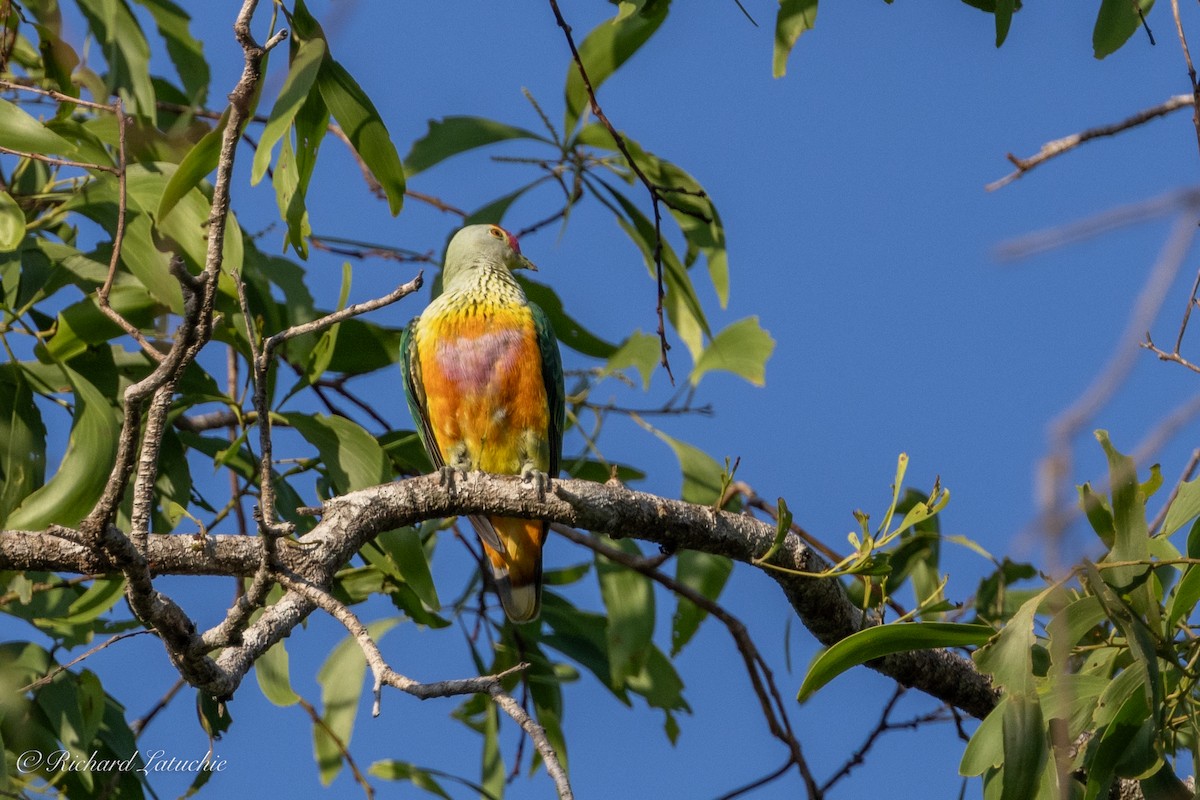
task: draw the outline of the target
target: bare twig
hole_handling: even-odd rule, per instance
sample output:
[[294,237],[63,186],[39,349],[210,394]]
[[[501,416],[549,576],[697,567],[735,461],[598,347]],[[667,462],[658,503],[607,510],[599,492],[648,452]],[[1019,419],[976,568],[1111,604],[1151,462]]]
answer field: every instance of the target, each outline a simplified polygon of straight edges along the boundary
[[381,689],[383,685],[391,686],[421,699],[481,693],[486,694],[522,728],[534,743],[542,757],[548,774],[554,781],[560,800],[572,800],[573,794],[565,771],[544,730],[513,697],[504,690],[502,683],[505,678],[527,668],[528,664],[520,664],[499,674],[430,683],[419,683],[396,672],[387,664],[369,632],[351,610],[322,588],[290,576],[279,575],[278,579],[289,591],[300,594],[342,623],[359,644],[375,678],[373,715],[378,716],[380,712]]
[[36,689],[49,683],[56,677],[78,663],[120,641],[141,635],[149,634],[153,632],[146,629],[115,635],[88,650],[65,664],[57,665],[44,676],[20,688],[18,692],[22,693]]
[[372,800],[375,796],[375,789],[366,779],[342,738],[334,732],[311,704],[302,697],[298,697],[298,704],[309,716],[314,725],[321,728],[338,749],[340,755],[350,769],[355,781],[359,784],[368,800]]
[[587,94],[592,112],[609,133],[630,168],[649,193],[652,204],[655,234],[655,244],[653,254],[655,264],[657,287],[656,313],[657,317],[657,331],[660,341],[661,363],[674,385],[674,378],[668,358],[670,346],[666,337],[663,304],[665,294],[663,252],[663,239],[661,229],[661,204],[667,202],[664,198],[663,188],[650,180],[632,155],[624,138],[606,116],[596,97],[595,91],[572,35],[572,29],[563,16],[556,0],[548,0],[558,26],[562,29]]
[[1190,83],[1192,87],[1192,95],[1189,101],[1193,108],[1193,121],[1197,136],[1198,147],[1200,144],[1200,84],[1197,80],[1197,74],[1192,61],[1181,18],[1178,0],[1172,0],[1171,5],[1177,32],[1185,62]]
[[155,704],[146,714],[130,723],[130,728],[136,738],[140,736],[148,725],[168,706],[182,688],[188,684],[180,677],[165,694]]
[[804,782],[810,800],[817,800],[821,793],[805,759],[788,717],[787,708],[775,683],[772,671],[757,649],[744,624],[720,605],[691,587],[681,583],[652,566],[644,565],[643,560],[608,545],[594,537],[587,536],[569,527],[555,524],[554,530],[570,540],[586,547],[614,562],[619,563],[644,575],[718,619],[729,631],[742,658],[771,734],[789,748],[789,764],[795,764]]
[[[1112,136],[1193,104],[1193,97],[1189,95],[1175,95],[1159,105],[1144,110],[1120,122],[1096,127],[1045,143],[1036,155],[1025,158],[1020,158],[1010,153],[1006,157],[1017,168],[1014,172],[987,185],[985,190],[994,191],[1011,183],[1041,164],[1067,152],[1092,139]],[[1192,74],[1194,84],[1196,77]]]
[[1039,488],[1038,502],[1042,532],[1055,542],[1069,524],[1070,512],[1065,510],[1075,505],[1064,495],[1071,470],[1073,439],[1108,402],[1124,382],[1136,362],[1141,334],[1149,328],[1156,317],[1194,239],[1196,230],[1194,220],[1180,214],[1169,237],[1137,299],[1106,366],[1081,395],[1048,425],[1048,446],[1039,468],[1038,484]]

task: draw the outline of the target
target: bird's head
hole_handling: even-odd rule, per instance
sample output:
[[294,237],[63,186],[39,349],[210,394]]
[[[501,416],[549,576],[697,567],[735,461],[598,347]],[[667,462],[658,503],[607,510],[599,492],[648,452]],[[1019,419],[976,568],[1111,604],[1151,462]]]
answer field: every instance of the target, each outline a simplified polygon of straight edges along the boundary
[[459,230],[452,238],[446,252],[443,279],[444,284],[449,285],[460,275],[480,267],[500,266],[510,271],[518,269],[537,270],[536,266],[522,254],[516,237],[498,225],[486,224],[468,225]]

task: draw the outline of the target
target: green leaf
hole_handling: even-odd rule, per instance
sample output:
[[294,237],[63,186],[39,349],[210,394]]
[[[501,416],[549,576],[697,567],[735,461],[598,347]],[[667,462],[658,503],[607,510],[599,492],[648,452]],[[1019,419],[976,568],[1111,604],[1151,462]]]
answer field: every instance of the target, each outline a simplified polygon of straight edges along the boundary
[[229,117],[229,111],[227,107],[216,125],[207,133],[188,151],[167,183],[157,208],[156,216],[159,220],[167,217],[176,204],[193,189],[198,187],[203,180],[218,167],[220,152]]
[[[1105,557],[1105,561],[1146,561],[1149,557],[1149,536],[1145,508],[1145,497],[1137,480],[1136,468],[1133,460],[1117,451],[1110,441],[1106,431],[1098,430],[1094,434],[1105,451],[1108,460],[1114,525],[1114,538],[1110,553]],[[1106,570],[1104,576],[1108,584],[1121,588],[1128,587],[1149,570],[1149,565],[1134,565]]]
[[[1065,673],[1070,669],[1070,660],[1075,647],[1084,636],[1107,618],[1104,608],[1099,599],[1092,594],[1075,600],[1057,612],[1045,628],[1049,639],[1049,648],[1056,672]],[[1063,663],[1058,662],[1061,657]]]
[[280,415],[310,443],[316,447],[335,491],[340,494],[381,484],[390,477],[388,462],[383,450],[373,436],[351,420],[339,416],[311,415],[298,412],[289,412]]
[[[595,91],[656,32],[666,17],[670,0],[663,0],[646,9],[640,14],[618,16],[597,26],[578,46],[579,57],[594,89]],[[584,110],[590,103],[578,65],[573,62],[569,65],[565,85],[566,116],[564,128],[568,137],[575,128]]]
[[[96,35],[109,68],[106,78],[107,87],[116,91],[123,99],[127,112],[141,116],[154,125],[156,118],[156,96],[151,78],[149,45],[136,18],[124,0],[77,0],[78,7],[87,19],[89,30]],[[106,98],[111,92],[107,91],[102,94]]]
[[838,642],[818,655],[811,665],[796,698],[802,702],[838,675],[852,667],[894,653],[933,648],[984,645],[996,631],[985,625],[937,622],[917,622],[881,625],[862,630]]
[[[619,685],[643,669],[653,633],[655,620],[655,607],[653,589],[649,578],[633,570],[613,562],[597,553],[596,566],[601,593],[607,612],[607,647],[613,683]],[[629,540],[606,540],[608,544],[636,557],[642,555],[637,545]]]
[[[354,637],[349,636],[334,648],[318,672],[317,679],[322,688],[322,718],[324,726],[313,723],[314,753],[319,768],[322,785],[328,786],[341,770],[342,762],[341,749],[338,744],[349,747],[366,672],[366,661],[362,651]],[[377,644],[382,636],[399,622],[398,618],[378,620],[366,626],[372,638]]]
[[429,562],[417,530],[411,527],[405,527],[397,530],[385,532],[376,537],[375,541],[396,565],[402,578],[424,603],[435,611],[440,609],[440,602],[430,570]]
[[[733,568],[732,561],[725,557],[692,550],[682,550],[676,554],[676,581],[695,590],[710,600],[716,600],[724,587]],[[709,613],[680,595],[676,603],[676,608],[672,621],[670,657],[674,658],[692,638]]]
[[8,191],[0,191],[0,252],[9,252],[17,250],[25,236],[26,228],[25,214],[16,201]]
[[430,120],[428,132],[414,143],[410,151],[403,161],[405,172],[409,177],[428,169],[446,159],[470,150],[507,140],[526,139],[547,142],[545,138],[530,131],[485,118],[469,116],[452,116],[437,120]]
[[656,430],[655,434],[670,446],[679,461],[683,476],[683,483],[680,496],[684,501],[701,505],[712,505],[719,500],[723,489],[723,481],[724,469],[712,457],[695,447]]
[[[663,301],[667,315],[694,359],[698,359],[703,348],[703,337],[712,335],[710,327],[687,271],[668,242],[664,240],[662,246],[663,279],[666,295]],[[613,187],[600,182],[617,205],[613,207],[617,222],[642,253],[644,262],[651,277],[656,277],[656,265],[654,255],[656,250],[654,226],[635,204]]]
[[1111,548],[1115,535],[1115,530],[1112,512],[1107,500],[1104,496],[1094,493],[1087,482],[1078,487],[1079,503],[1093,529],[1107,548]]
[[115,457],[120,427],[119,417],[104,395],[92,384],[70,368],[62,367],[75,393],[75,410],[73,424],[60,468],[47,483],[27,497],[7,519],[6,525],[13,530],[42,530],[55,523],[70,527],[76,525],[90,510],[101,494],[108,477],[108,470],[97,465],[111,465]]
[[416,787],[445,800],[454,800],[433,778],[433,771],[426,770],[410,763],[387,759],[372,763],[368,770],[369,774],[382,779],[394,781],[405,780],[410,782]]
[[254,664],[254,668],[258,685],[268,701],[277,706],[286,707],[296,704],[301,699],[291,687],[289,675],[289,659],[284,640],[280,640],[259,657]]
[[1191,481],[1181,483],[1174,499],[1168,509],[1162,526],[1158,533],[1159,536],[1168,537],[1195,518],[1200,515],[1200,477]]
[[134,0],[137,4],[146,8],[154,18],[158,32],[165,42],[168,54],[179,76],[190,105],[203,106],[206,98],[210,79],[210,71],[203,54],[203,44],[192,35],[189,28],[190,18],[186,12],[169,0]]
[[260,136],[259,143],[254,155],[251,173],[251,184],[256,185],[267,172],[274,147],[288,132],[296,116],[313,87],[320,67],[327,54],[325,40],[319,37],[300,41],[293,49],[288,74]]
[[996,35],[996,47],[1000,48],[1006,39],[1011,26],[1011,22],[1012,16],[1016,9],[1018,0],[995,0],[995,6],[994,11]]
[[5,528],[8,514],[45,481],[46,429],[33,397],[33,393],[19,364],[10,364],[0,369],[0,528]]
[[1003,739],[1004,767],[1001,800],[1026,800],[1037,795],[1035,788],[1039,782],[1048,754],[1045,725],[1041,708],[1036,696],[1016,693],[1009,696],[1003,715]]
[[[336,345],[341,323],[337,323],[326,329],[320,336],[311,351],[303,372],[304,380],[310,385],[315,384],[328,368],[332,360]],[[350,292],[352,280],[352,270],[349,262],[343,262],[342,279],[336,311],[340,311],[345,308]]]
[[964,751],[959,767],[959,774],[965,777],[973,777],[983,775],[987,770],[1001,766],[1004,762],[1004,736],[1003,721],[1010,700],[1009,696],[1004,696],[984,719],[972,735]]
[[641,376],[644,390],[648,389],[652,373],[661,361],[661,343],[657,336],[643,333],[639,328],[631,334],[609,358],[604,370],[605,374],[611,374],[633,366]]
[[349,139],[355,151],[370,170],[387,196],[390,211],[394,215],[399,212],[403,204],[405,189],[405,177],[398,153],[375,106],[358,84],[344,68],[330,57],[326,57],[321,64],[317,78],[318,89],[328,109]]
[[776,346],[773,338],[760,327],[758,316],[752,316],[731,324],[717,334],[707,345],[696,362],[689,379],[693,386],[697,386],[704,375],[711,370],[725,370],[741,377],[753,385],[762,386],[765,382],[765,364]]
[[980,671],[992,675],[996,685],[1011,693],[1031,694],[1035,691],[1032,656],[1032,650],[1035,643],[1035,634],[1033,629],[1034,615],[1051,590],[1052,586],[1025,601],[1005,626],[986,644],[974,653],[972,657]]
[[779,0],[779,9],[777,15],[774,38],[773,67],[773,77],[778,78],[785,76],[788,57],[799,37],[814,26],[818,7],[818,0]]
[[554,332],[560,343],[587,356],[603,359],[610,357],[617,349],[614,345],[602,339],[586,329],[576,320],[567,314],[559,297],[550,287],[521,277],[520,282],[528,299],[544,311],[549,319]]
[[1142,26],[1142,16],[1146,14],[1154,4],[1154,0],[1102,0],[1093,31],[1093,45],[1095,58],[1102,59],[1119,49]]
[[72,155],[76,148],[73,144],[52,131],[18,106],[6,100],[0,99],[0,141],[4,141],[4,146],[10,149],[44,155],[48,154]]

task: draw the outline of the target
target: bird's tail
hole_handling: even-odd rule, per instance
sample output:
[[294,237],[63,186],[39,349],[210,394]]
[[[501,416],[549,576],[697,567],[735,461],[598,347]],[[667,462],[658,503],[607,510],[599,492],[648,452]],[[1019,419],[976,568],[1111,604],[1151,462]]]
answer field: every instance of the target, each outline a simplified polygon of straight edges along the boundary
[[547,524],[541,521],[499,517],[488,518],[505,550],[502,554],[483,540],[483,545],[489,561],[502,606],[509,619],[516,623],[530,622],[536,619],[540,613],[542,572],[542,549],[546,536]]

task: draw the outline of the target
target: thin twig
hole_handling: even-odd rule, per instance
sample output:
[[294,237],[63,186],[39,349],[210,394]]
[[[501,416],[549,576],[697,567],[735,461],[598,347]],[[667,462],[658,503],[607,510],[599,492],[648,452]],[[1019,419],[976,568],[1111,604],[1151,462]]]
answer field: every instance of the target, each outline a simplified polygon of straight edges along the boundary
[[368,800],[372,800],[375,796],[375,789],[366,779],[342,738],[334,732],[311,704],[302,697],[298,697],[298,705],[307,713],[314,725],[320,728],[334,744],[342,758],[350,769],[355,781],[359,784]]
[[654,219],[655,241],[653,256],[656,271],[657,293],[656,311],[657,319],[657,331],[660,341],[661,364],[665,369],[673,386],[674,380],[668,357],[669,345],[665,330],[663,301],[665,296],[663,252],[663,239],[661,229],[661,203],[665,202],[660,187],[649,179],[630,151],[623,137],[607,117],[599,103],[593,86],[573,37],[571,27],[564,18],[556,0],[548,0],[558,25],[562,29],[587,94],[592,112],[606,129],[633,172],[650,194]]
[[120,641],[142,635],[153,634],[151,630],[139,630],[115,635],[88,650],[65,664],[57,665],[44,676],[18,689],[19,693],[27,692],[48,684],[56,677],[78,663]]
[[653,566],[645,565],[644,560],[606,544],[594,536],[587,536],[567,526],[555,524],[551,528],[570,540],[586,547],[614,562],[619,563],[642,574],[695,605],[724,624],[742,657],[753,688],[758,698],[770,732],[787,747],[790,755],[789,764],[795,764],[800,772],[810,799],[817,800],[821,793],[803,755],[787,714],[787,708],[775,683],[772,672],[755,645],[744,624],[720,605],[690,586],[681,583]]
[[1105,367],[1071,405],[1055,417],[1048,426],[1048,446],[1038,470],[1038,502],[1042,532],[1051,542],[1057,542],[1069,523],[1070,513],[1064,510],[1074,505],[1066,496],[1066,482],[1071,473],[1073,439],[1108,402],[1124,383],[1137,360],[1140,345],[1138,339],[1156,318],[1195,237],[1196,229],[1194,221],[1185,215],[1180,215],[1144,286],[1141,290]]
[[129,724],[135,738],[139,738],[146,728],[169,704],[183,687],[187,685],[185,679],[179,678],[165,694],[155,704],[146,714]]
[[[1150,121],[1184,107],[1193,105],[1193,97],[1189,95],[1175,95],[1159,105],[1144,110],[1120,122],[1096,127],[1048,142],[1042,146],[1039,152],[1027,158],[1019,158],[1011,153],[1007,154],[1007,159],[1016,167],[1015,171],[1004,177],[986,185],[986,191],[994,191],[1003,187],[1022,177],[1026,173],[1049,160],[1072,150],[1082,144],[1093,139],[1112,136]],[[1195,79],[1193,72],[1193,84]]]
[[1181,19],[1178,0],[1172,0],[1171,6],[1178,36],[1185,62],[1190,83],[1192,87],[1192,96],[1189,101],[1193,107],[1193,121],[1197,136],[1198,147],[1200,144],[1200,83],[1197,79],[1197,74],[1193,64]]
[[280,574],[276,577],[284,587],[314,603],[339,621],[355,639],[359,645],[375,678],[373,715],[378,716],[380,712],[381,689],[383,685],[391,686],[421,699],[480,693],[486,694],[521,727],[533,741],[542,757],[547,773],[554,782],[560,800],[572,800],[573,794],[565,771],[544,730],[514,698],[503,689],[503,679],[526,669],[529,665],[522,663],[499,674],[422,684],[394,671],[386,662],[366,627],[349,608],[322,588],[294,576]]

